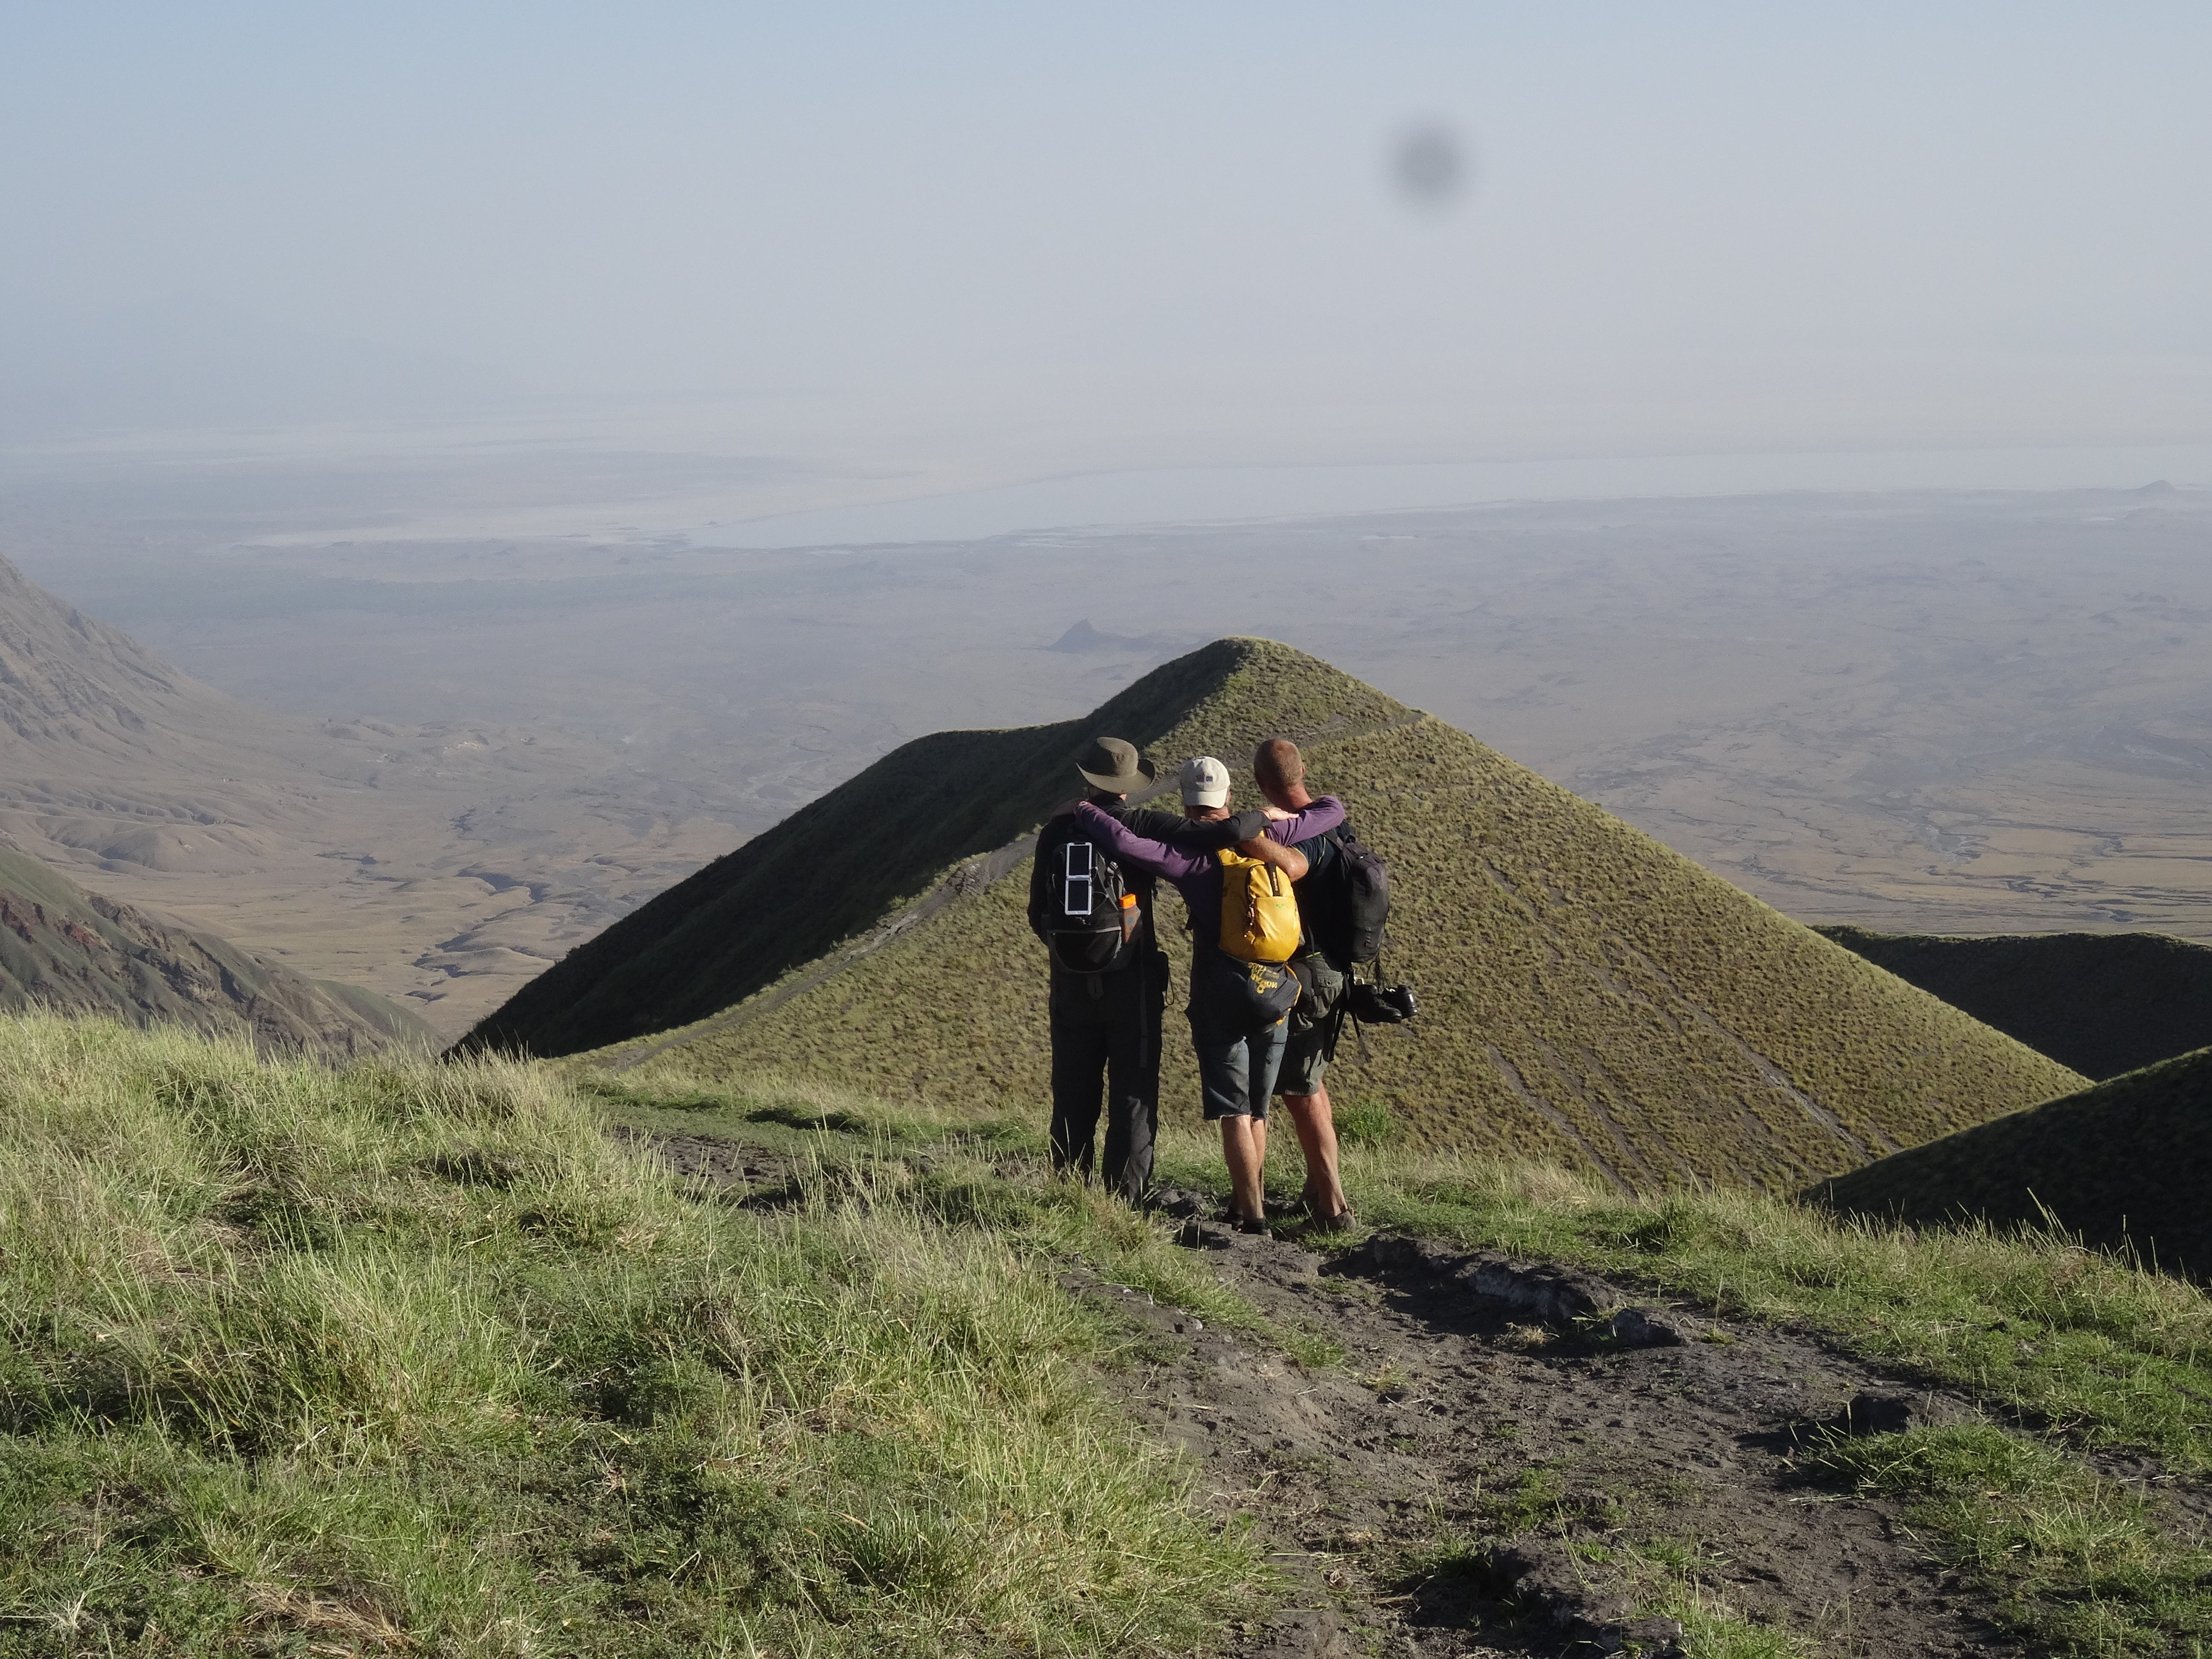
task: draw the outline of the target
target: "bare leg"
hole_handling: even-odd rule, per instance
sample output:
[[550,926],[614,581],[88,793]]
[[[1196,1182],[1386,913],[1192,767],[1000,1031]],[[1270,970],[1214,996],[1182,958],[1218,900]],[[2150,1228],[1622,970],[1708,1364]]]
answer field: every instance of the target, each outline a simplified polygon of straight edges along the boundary
[[1267,1122],[1247,1116],[1231,1116],[1220,1120],[1224,1161],[1232,1182],[1231,1212],[1239,1220],[1264,1219],[1264,1166],[1267,1135]]
[[1306,1165],[1305,1191],[1310,1215],[1317,1221],[1331,1219],[1348,1208],[1340,1176],[1338,1141],[1334,1127],[1331,1102],[1324,1086],[1310,1095],[1285,1095],[1280,1097],[1290,1113]]

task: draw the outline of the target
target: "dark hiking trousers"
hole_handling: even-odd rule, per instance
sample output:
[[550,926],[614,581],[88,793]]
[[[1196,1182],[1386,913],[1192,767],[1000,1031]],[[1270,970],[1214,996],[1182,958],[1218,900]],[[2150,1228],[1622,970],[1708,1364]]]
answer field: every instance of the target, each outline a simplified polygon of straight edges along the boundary
[[1150,1182],[1157,1127],[1161,1033],[1167,982],[1165,954],[1148,950],[1123,970],[1094,975],[1054,973],[1050,1004],[1053,1105],[1050,1136],[1054,1169],[1079,1170],[1087,1181],[1092,1173],[1095,1135],[1103,1101],[1107,1119],[1102,1173],[1104,1187],[1133,1204],[1141,1198]]

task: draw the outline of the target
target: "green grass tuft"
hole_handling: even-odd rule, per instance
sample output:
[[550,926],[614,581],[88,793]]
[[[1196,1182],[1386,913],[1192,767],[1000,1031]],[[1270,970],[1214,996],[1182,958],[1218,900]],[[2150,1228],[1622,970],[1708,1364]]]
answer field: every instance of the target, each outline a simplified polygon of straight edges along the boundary
[[1382,1146],[1393,1144],[1401,1138],[1401,1126],[1387,1103],[1369,1097],[1352,1096],[1334,1103],[1333,1121],[1341,1146]]
[[1907,1520],[1939,1534],[1950,1563],[1994,1598],[2002,1621],[2061,1652],[2095,1659],[2140,1654],[2201,1653],[2212,1636],[2212,1555],[2199,1540],[2175,1537],[2146,1497],[2094,1474],[2055,1447],[1980,1423],[1830,1442],[1805,1462],[1808,1473],[1845,1479],[1860,1489],[1904,1499]]
[[[805,1174],[796,1206],[769,1215],[702,1200],[607,1138],[601,1112],[546,1069],[495,1061],[324,1067],[262,1064],[241,1047],[34,1018],[0,1024],[0,1654],[430,1651],[450,1655],[1169,1650],[1188,1646],[1237,1604],[1257,1567],[1249,1547],[1198,1519],[1171,1466],[1107,1412],[1087,1379],[1127,1339],[987,1225],[946,1225],[962,1204],[984,1220],[988,1192]],[[1060,1227],[1102,1231],[1071,1194]]]

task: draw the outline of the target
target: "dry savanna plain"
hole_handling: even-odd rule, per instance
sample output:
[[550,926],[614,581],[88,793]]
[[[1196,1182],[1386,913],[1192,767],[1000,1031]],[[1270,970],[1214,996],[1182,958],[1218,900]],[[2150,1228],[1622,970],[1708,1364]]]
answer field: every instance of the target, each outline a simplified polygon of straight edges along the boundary
[[27,575],[189,676],[147,713],[159,737],[64,790],[25,760],[0,781],[8,833],[83,885],[223,934],[294,968],[383,992],[455,1036],[609,921],[909,738],[944,727],[1030,724],[1078,715],[1166,659],[1224,633],[1282,638],[1480,738],[1802,920],[1914,932],[2146,929],[2212,939],[2212,836],[2201,811],[2212,753],[2212,501],[2191,490],[1814,495],[1519,504],[1328,519],[1010,535],[976,542],[763,550],[714,547],[654,526],[653,504],[732,464],[650,455],[331,465],[241,456],[174,464],[16,456],[0,473],[0,548]]

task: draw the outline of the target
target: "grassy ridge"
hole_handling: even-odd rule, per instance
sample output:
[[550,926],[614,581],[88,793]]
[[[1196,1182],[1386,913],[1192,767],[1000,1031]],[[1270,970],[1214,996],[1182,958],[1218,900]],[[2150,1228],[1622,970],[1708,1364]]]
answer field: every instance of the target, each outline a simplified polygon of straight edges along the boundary
[[[1360,708],[1357,683],[1286,647],[1240,641],[1245,664],[1152,747],[1164,764],[1203,751],[1242,760],[1268,731],[1324,731],[1305,744],[1313,786],[1344,795],[1363,836],[1391,859],[1398,896],[1388,965],[1419,985],[1425,1012],[1413,1026],[1372,1035],[1366,1062],[1347,1039],[1332,1085],[1340,1103],[1394,1115],[1415,1146],[1477,1156],[1544,1158],[1598,1173],[1621,1191],[1653,1192],[1691,1181],[1748,1182],[1778,1192],[2081,1085],[2078,1075],[1833,945],[1637,831],[1437,720],[1408,716],[1328,736],[1319,710]],[[961,895],[822,983],[754,1017],[706,1023],[643,1064],[642,1074],[736,1077],[769,1069],[842,1080],[872,1092],[1037,1112],[1048,1094],[1043,956],[1024,923],[1028,865],[985,890]],[[1171,1013],[1165,1093],[1170,1113],[1196,1113],[1193,1072]],[[1186,948],[1176,940],[1171,1009],[1181,1007]],[[659,1042],[601,1056],[619,1065]]]
[[2212,1044],[2212,948],[2163,935],[2069,933],[1952,937],[1886,934],[1850,927],[1823,927],[1816,932],[2093,1079],[2105,1080]]
[[1164,1460],[1133,1443],[1087,1382],[1115,1336],[987,1227],[951,1225],[890,1190],[809,1178],[795,1208],[766,1215],[695,1200],[606,1139],[597,1112],[545,1070],[500,1064],[322,1066],[258,1064],[244,1047],[36,1018],[0,1024],[0,1654],[425,1651],[464,1656],[1036,1650],[1041,1631],[1072,1653],[1148,1651],[1194,1640],[1254,1566],[1243,1545],[1199,1523]]
[[2099,1246],[2130,1249],[2162,1267],[2212,1278],[2212,1048],[2155,1065],[2033,1109],[1996,1119],[1818,1185],[1812,1195],[1836,1209],[1928,1226],[1972,1217],[2001,1226],[2057,1224]]
[[[0,1655],[448,1652],[459,1655],[1152,1651],[1184,1648],[1249,1594],[1252,1548],[1200,1522],[1166,1464],[1133,1443],[1087,1384],[1119,1340],[1051,1280],[1072,1261],[1227,1323],[1253,1319],[1152,1223],[1039,1176],[1032,1125],[975,1122],[971,1101],[877,1103],[843,1091],[748,1083],[714,1092],[594,1083],[595,1103],[538,1066],[289,1066],[187,1036],[32,1018],[0,1025]],[[1729,1191],[1630,1200],[1589,1174],[1437,1157],[1393,1141],[1387,1121],[1346,1153],[1346,1184],[1369,1220],[1596,1267],[1756,1316],[1810,1324],[2049,1432],[1917,1431],[1844,1448],[1828,1474],[1899,1494],[2024,1632],[2082,1656],[2187,1651],[2212,1625],[2202,1543],[2081,1465],[2085,1445],[2149,1450],[2183,1474],[2212,1468],[2212,1316],[2203,1291],[2047,1237],[1983,1230],[1900,1231]],[[605,1138],[602,1109],[640,1124],[743,1134],[793,1163],[788,1208],[702,1204]],[[1218,1185],[1218,1154],[1188,1129],[1169,1135],[1164,1162],[1179,1180]],[[1775,1653],[1777,1638],[1721,1623],[1698,1651]]]

